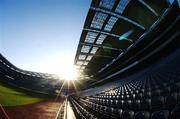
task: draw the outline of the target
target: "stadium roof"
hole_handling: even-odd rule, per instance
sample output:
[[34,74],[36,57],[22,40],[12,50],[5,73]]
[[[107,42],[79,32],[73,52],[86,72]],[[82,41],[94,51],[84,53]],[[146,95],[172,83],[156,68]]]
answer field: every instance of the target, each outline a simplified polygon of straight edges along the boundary
[[[101,73],[105,68],[109,66],[114,62],[129,48],[152,26],[164,12],[168,8],[168,4],[166,0],[160,1],[154,0],[148,1],[150,0],[93,0],[89,9],[79,42],[75,59],[74,63],[80,71],[88,77],[92,77],[99,73]],[[156,3],[159,2],[159,4]]]

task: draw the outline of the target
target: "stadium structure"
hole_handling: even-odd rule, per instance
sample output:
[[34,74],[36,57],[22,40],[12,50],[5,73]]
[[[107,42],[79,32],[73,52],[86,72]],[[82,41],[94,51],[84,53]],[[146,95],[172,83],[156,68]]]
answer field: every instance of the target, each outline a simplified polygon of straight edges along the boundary
[[[18,88],[17,90],[23,90],[23,93],[30,93],[41,99],[46,98],[45,100],[52,100],[56,98],[55,102],[56,108],[54,114],[51,118],[62,119],[119,119],[180,119],[180,33],[180,1],[176,0],[92,0],[82,31],[75,58],[74,63],[81,74],[77,82],[68,82],[68,86],[61,80],[55,75],[28,71],[20,69],[12,64],[1,54],[0,57],[0,81],[3,86]],[[17,112],[18,108],[15,110],[9,108],[5,102],[4,106],[0,104],[0,115],[2,119],[15,119],[22,118],[29,119],[42,118],[44,119],[48,117],[31,117],[15,116],[10,113]],[[58,89],[64,85],[66,85],[64,89]],[[1,93],[0,98],[2,97],[3,93]],[[77,83],[80,80],[81,84]],[[42,95],[39,97],[36,95]],[[41,115],[45,113],[44,111]]]

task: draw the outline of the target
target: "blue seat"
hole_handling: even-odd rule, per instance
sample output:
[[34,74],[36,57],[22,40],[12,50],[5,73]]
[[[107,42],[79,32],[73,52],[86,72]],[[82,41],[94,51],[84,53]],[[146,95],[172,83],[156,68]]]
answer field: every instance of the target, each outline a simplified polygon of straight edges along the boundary
[[180,117],[180,106],[179,106],[175,108],[174,108],[171,113],[171,119],[179,119]]
[[124,110],[122,114],[122,119],[133,119],[134,113],[134,111],[130,110]]
[[169,111],[167,110],[163,110],[161,111],[157,111],[153,113],[152,112],[151,119],[169,119]]
[[151,99],[143,99],[140,103],[140,109],[147,110],[151,108]]
[[150,117],[150,113],[145,111],[140,111],[142,112],[138,112],[134,115],[134,119],[149,119]]
[[168,95],[165,97],[165,107],[170,108],[174,107],[175,103],[176,105],[177,98],[177,94],[175,93]]
[[162,107],[164,103],[164,99],[161,95],[160,97],[155,97],[151,99],[151,104],[152,108],[162,108]]

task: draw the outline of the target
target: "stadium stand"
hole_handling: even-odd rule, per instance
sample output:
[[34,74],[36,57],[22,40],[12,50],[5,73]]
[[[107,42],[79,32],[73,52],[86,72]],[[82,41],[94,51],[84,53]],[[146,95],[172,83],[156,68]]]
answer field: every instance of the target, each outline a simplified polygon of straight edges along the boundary
[[[92,0],[84,25],[78,46],[74,62],[82,76],[77,79],[81,82],[81,86],[77,84],[79,89],[78,94],[76,91],[72,90],[67,93],[67,102],[71,105],[77,119],[180,119],[180,40],[180,2],[177,0]],[[46,93],[55,94],[58,89],[64,84],[59,81],[56,75],[34,72],[23,70],[16,67],[0,54],[0,80],[9,84],[26,89]],[[66,108],[65,102],[62,109],[59,114],[62,118],[66,114],[62,114]]]
[[55,94],[57,89],[58,91],[60,86],[61,88],[62,83],[63,82],[59,81],[57,76],[56,75],[43,73],[27,71],[20,69],[16,67],[12,64],[0,54],[0,81],[1,81],[5,83],[9,84],[16,87],[20,87],[20,88],[36,92],[52,94]]
[[[170,3],[166,0],[158,1],[138,0],[136,1],[126,0],[93,0],[87,16],[77,51],[75,60],[75,64],[79,66],[79,70],[88,75],[90,80],[85,82],[86,86],[79,94],[74,93],[68,97],[76,114],[78,119],[158,119],[180,119],[180,106],[179,104],[180,98],[179,94],[180,88],[179,80],[180,72],[179,64],[180,58],[179,40],[180,36],[180,10],[178,2],[176,0]],[[138,10],[142,10],[144,12],[138,13],[133,13]],[[144,20],[146,16],[148,21]],[[115,54],[114,51],[118,51]]]

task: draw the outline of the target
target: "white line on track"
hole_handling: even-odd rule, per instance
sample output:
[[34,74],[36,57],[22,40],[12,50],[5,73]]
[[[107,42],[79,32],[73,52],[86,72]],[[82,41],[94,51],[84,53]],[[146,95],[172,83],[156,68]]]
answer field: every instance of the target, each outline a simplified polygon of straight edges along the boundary
[[5,115],[7,119],[11,119],[10,118],[6,112],[1,104],[0,103],[0,107],[2,111]]
[[55,118],[56,119],[58,119],[59,114],[63,105],[64,105],[65,101],[64,99],[64,101],[60,107]]

